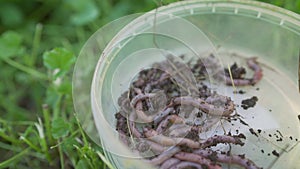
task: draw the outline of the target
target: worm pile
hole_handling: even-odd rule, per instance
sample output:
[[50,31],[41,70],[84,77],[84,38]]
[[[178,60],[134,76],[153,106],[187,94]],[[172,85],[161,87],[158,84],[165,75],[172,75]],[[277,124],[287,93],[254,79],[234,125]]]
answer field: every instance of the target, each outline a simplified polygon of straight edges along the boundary
[[[257,63],[255,58],[247,59],[247,65],[254,73],[253,78],[243,78],[246,72],[245,69],[234,64],[231,67],[231,71],[221,68],[216,62],[216,58],[212,55],[206,58],[197,60],[196,62],[184,64],[178,61],[173,57],[169,57],[164,61],[154,64],[152,68],[141,71],[136,79],[128,90],[120,96],[118,103],[121,109],[115,116],[117,120],[116,129],[118,131],[120,140],[134,151],[142,155],[151,152],[152,156],[145,157],[144,161],[161,169],[207,168],[212,169],[219,169],[226,164],[231,165],[236,165],[248,169],[256,169],[260,168],[243,154],[232,154],[230,150],[231,146],[243,146],[246,138],[242,133],[234,135],[229,132],[222,135],[203,136],[202,134],[210,130],[222,119],[229,119],[236,115],[234,102],[229,97],[221,95],[210,89],[205,83],[210,73],[209,70],[214,70],[214,76],[224,81],[226,85],[253,85],[259,81],[262,77],[262,70]],[[228,151],[220,150],[215,147],[227,145],[229,149]]]

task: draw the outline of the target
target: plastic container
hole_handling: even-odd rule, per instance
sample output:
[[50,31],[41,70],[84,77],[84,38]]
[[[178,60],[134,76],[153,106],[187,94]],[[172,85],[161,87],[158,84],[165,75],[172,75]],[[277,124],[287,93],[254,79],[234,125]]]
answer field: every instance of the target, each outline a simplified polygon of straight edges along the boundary
[[[236,149],[235,152],[246,153],[254,162],[263,167],[296,169],[299,165],[300,147],[295,138],[300,139],[300,131],[298,115],[300,111],[300,96],[298,90],[298,66],[300,43],[300,16],[286,10],[270,5],[253,1],[224,0],[196,1],[191,0],[174,3],[136,18],[119,31],[105,47],[95,69],[91,91],[91,101],[94,120],[101,139],[102,146],[107,150],[106,154],[112,164],[118,169],[131,168],[150,168],[126,148],[118,139],[118,135],[114,128],[115,124],[114,114],[118,111],[117,100],[121,93],[125,91],[140,69],[149,66],[156,61],[162,60],[164,57],[153,57],[154,55],[158,56],[162,53],[170,52],[176,55],[185,54],[191,57],[206,54],[210,52],[216,53],[224,65],[229,61],[243,62],[237,55],[246,57],[257,56],[264,69],[264,79],[254,88],[249,87],[243,97],[256,95],[259,99],[258,105],[253,110],[254,114],[244,116],[249,124],[274,134],[278,128],[286,139],[281,143],[266,135],[259,139],[252,136],[250,132],[244,129],[247,134],[247,146],[242,149]],[[241,97],[233,94],[232,90],[221,86],[219,92],[231,96],[236,104],[241,102]],[[158,25],[163,22],[163,28],[173,18],[178,18],[166,29],[153,30],[153,23]],[[281,153],[279,158],[260,153],[262,148],[271,153],[274,148]],[[153,42],[153,31],[158,44]],[[293,136],[293,141],[288,141],[289,136]],[[187,21],[183,27],[176,27]],[[158,11],[158,15],[152,14]],[[158,46],[160,50],[154,48]],[[189,22],[193,24],[188,26]]]

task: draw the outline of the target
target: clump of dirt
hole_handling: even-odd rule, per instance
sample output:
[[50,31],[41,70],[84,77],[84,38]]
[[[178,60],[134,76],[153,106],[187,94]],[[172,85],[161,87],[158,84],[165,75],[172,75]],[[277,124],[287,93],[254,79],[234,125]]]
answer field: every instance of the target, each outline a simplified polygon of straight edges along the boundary
[[257,101],[258,101],[258,98],[255,96],[252,97],[248,99],[242,100],[241,105],[242,103],[241,107],[246,110],[249,108],[254,107],[255,106]]
[[272,153],[274,156],[279,157],[281,155],[275,150],[273,150]]
[[246,73],[246,69],[244,67],[240,67],[236,64],[238,63],[234,63],[234,64],[230,66],[230,70],[230,71],[228,70],[228,68],[226,68],[224,69],[225,73],[226,76],[229,77],[230,77],[230,72],[231,70],[232,79],[240,79],[244,78],[244,77]]

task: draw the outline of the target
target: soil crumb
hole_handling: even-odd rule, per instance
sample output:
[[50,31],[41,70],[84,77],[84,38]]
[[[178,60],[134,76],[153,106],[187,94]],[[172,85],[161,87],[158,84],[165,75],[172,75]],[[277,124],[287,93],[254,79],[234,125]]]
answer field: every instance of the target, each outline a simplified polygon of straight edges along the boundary
[[[230,68],[233,80],[234,79],[239,79],[243,78],[243,77],[246,73],[246,69],[244,67],[240,67],[236,64],[238,63],[234,63],[234,64],[230,66]],[[230,77],[230,72],[226,67],[225,69],[225,75],[228,77]]]
[[272,153],[274,156],[279,157],[280,154],[275,150],[273,150]]
[[258,98],[255,96],[251,97],[253,98],[242,100],[241,104],[242,103],[241,107],[246,110],[251,107],[254,107],[255,106],[257,101],[258,101]]
[[256,135],[254,136],[258,137],[257,133],[255,132],[253,128],[250,128],[249,130],[251,134]]
[[240,90],[236,93],[241,94],[245,94],[246,92],[247,91]]

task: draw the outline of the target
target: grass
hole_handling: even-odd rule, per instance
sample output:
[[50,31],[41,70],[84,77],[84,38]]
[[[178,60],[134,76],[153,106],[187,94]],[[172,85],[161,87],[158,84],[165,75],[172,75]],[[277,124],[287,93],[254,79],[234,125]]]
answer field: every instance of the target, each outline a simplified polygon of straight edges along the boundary
[[[67,169],[75,168],[80,169],[113,168],[105,157],[103,150],[86,136],[74,114],[72,99],[71,75],[75,61],[80,49],[85,42],[98,28],[115,19],[128,14],[147,11],[176,0],[161,1],[157,0],[53,0],[46,1],[35,0],[1,0],[0,5],[0,75],[1,79],[0,88],[0,168],[23,169],[33,168],[38,169],[56,168]],[[285,0],[262,0],[299,13],[300,9],[300,0],[289,1]]]

